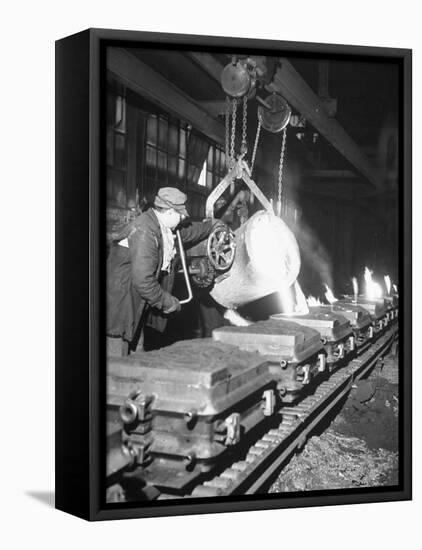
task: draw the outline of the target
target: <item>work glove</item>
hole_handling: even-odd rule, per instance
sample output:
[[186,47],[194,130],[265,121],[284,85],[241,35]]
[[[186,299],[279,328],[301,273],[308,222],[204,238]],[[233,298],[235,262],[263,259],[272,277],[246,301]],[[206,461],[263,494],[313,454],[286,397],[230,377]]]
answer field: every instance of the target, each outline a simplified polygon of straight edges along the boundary
[[181,306],[179,300],[175,297],[171,295],[169,295],[167,301],[166,299],[166,304],[164,308],[163,307],[163,312],[164,314],[168,314],[176,312],[181,310]]

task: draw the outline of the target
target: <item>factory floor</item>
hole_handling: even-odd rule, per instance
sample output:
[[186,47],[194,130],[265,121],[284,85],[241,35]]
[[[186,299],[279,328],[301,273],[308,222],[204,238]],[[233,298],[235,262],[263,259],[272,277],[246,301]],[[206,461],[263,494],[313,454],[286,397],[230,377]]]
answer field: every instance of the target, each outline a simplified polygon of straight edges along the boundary
[[398,368],[397,357],[391,355],[386,357],[382,368],[377,367],[368,379],[358,382],[334,417],[309,439],[302,451],[294,456],[270,488],[270,493],[385,486],[392,486],[398,484]]

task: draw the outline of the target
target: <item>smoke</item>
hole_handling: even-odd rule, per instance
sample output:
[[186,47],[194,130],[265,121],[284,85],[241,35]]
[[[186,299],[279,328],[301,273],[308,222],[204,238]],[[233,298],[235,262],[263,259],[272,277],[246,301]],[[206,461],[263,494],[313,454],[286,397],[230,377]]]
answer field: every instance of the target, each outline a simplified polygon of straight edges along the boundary
[[324,284],[328,284],[330,288],[334,288],[333,282],[332,265],[330,256],[325,248],[319,240],[315,232],[307,226],[302,214],[300,191],[301,187],[301,168],[298,163],[291,160],[285,168],[283,197],[286,208],[282,215],[283,218],[293,232],[298,243],[301,257],[301,270],[299,278],[307,293],[311,291],[318,292],[318,287],[323,287]]
[[298,242],[301,254],[302,264],[306,264],[306,268],[301,270],[301,274],[306,270],[317,274],[322,285],[326,284],[331,288],[333,288],[332,266],[330,257],[328,253],[317,237],[303,222],[299,223],[294,229],[295,235]]

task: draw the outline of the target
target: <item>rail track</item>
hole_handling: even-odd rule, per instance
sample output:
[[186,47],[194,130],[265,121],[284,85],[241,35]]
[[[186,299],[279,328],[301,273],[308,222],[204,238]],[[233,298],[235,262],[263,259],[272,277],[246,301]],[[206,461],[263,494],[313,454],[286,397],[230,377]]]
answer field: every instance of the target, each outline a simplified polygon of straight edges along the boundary
[[[386,355],[397,339],[398,333],[398,326],[393,326],[374,343],[371,348],[331,375],[329,379],[316,387],[314,394],[308,396],[295,406],[282,407],[278,413],[280,420],[278,428],[271,429],[250,447],[244,459],[233,463],[217,476],[195,487],[191,493],[183,498],[209,497],[259,493],[288,460],[296,450],[303,447],[307,438],[317,425],[330,414],[333,409],[350,390],[354,382],[368,374],[374,367],[379,359]],[[172,495],[161,494],[160,499],[179,498]]]

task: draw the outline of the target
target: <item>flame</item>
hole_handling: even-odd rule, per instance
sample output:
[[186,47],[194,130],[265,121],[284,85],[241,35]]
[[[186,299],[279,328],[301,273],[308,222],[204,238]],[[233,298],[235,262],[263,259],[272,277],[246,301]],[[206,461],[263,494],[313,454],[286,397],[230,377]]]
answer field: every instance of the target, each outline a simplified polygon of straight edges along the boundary
[[228,320],[232,325],[237,326],[247,326],[251,325],[251,323],[241,316],[238,312],[233,309],[227,309],[224,314],[224,318]]
[[311,307],[321,306],[323,305],[322,303],[319,299],[312,296],[310,296],[305,300],[307,301],[307,305]]
[[385,285],[387,290],[387,294],[390,295],[391,291],[391,280],[389,276],[387,275],[385,275],[384,278]]
[[326,290],[325,296],[327,300],[330,304],[332,304],[338,300],[333,294],[330,288],[327,284],[325,284]]
[[397,285],[393,284],[393,288],[396,293],[398,292],[398,288]]
[[352,280],[353,287],[354,299],[355,303],[357,300],[357,298],[359,293],[358,282],[356,277],[353,277]]
[[381,287],[378,283],[373,280],[372,275],[373,272],[366,267],[365,268],[364,277],[366,285],[366,295],[368,299],[373,300],[382,297],[382,291]]

